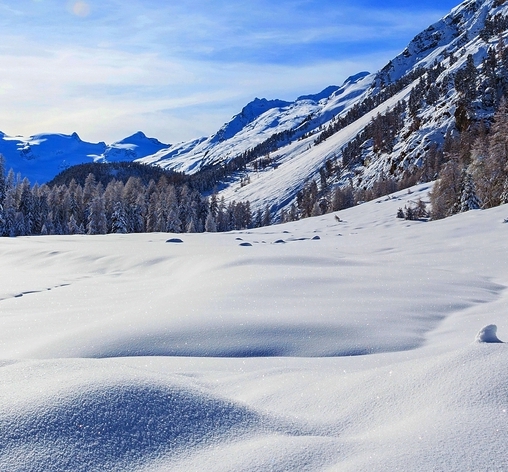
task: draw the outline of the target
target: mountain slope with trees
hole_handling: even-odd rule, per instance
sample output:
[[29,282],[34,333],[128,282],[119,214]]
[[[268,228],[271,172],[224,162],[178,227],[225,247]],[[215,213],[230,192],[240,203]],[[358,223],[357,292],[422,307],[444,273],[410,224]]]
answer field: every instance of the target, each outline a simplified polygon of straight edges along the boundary
[[[445,17],[416,36],[404,50],[376,74],[362,74],[349,80],[327,97],[312,103],[312,112],[289,128],[271,128],[269,124],[283,122],[305,103],[310,106],[305,100],[281,107],[272,108],[254,119],[244,128],[228,139],[210,138],[176,146],[142,161],[193,173],[208,171],[212,177],[207,187],[217,186],[226,199],[249,200],[254,208],[268,208],[279,218],[291,212],[299,217],[317,213],[336,208],[332,201],[343,198],[335,192],[356,193],[356,202],[389,190],[436,178],[442,165],[452,157],[448,150],[474,140],[479,129],[488,134],[495,114],[508,90],[508,74],[506,53],[508,5],[498,0],[469,0],[454,9]],[[303,200],[307,201],[303,207],[298,203]]]

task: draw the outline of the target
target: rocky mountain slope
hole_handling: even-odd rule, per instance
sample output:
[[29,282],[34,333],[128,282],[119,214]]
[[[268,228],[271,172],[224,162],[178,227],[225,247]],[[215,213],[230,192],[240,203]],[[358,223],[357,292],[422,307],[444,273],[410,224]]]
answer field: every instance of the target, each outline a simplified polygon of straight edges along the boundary
[[256,99],[211,137],[174,145],[140,161],[191,173],[213,166],[230,166],[234,171],[219,187],[219,194],[230,200],[248,200],[257,208],[269,206],[274,213],[294,202],[299,191],[312,180],[319,181],[325,168],[327,185],[344,185],[351,182],[355,188],[368,188],[384,177],[399,181],[421,171],[431,150],[442,146],[446,135],[455,136],[475,123],[485,119],[487,125],[506,90],[508,78],[503,44],[506,40],[508,5],[499,0],[468,0],[454,9],[445,17],[416,36],[403,51],[376,74],[363,73],[349,79],[340,87],[332,87],[315,96],[301,97],[292,103]]

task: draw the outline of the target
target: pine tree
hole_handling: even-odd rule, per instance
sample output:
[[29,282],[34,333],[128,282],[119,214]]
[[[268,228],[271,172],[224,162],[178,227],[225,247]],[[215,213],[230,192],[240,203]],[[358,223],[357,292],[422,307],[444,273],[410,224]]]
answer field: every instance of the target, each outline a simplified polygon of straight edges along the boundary
[[263,215],[262,224],[263,227],[269,226],[271,223],[271,215],[269,205],[267,204]]
[[501,195],[501,204],[507,204],[508,202],[508,177],[506,177],[503,186],[503,191]]
[[87,234],[91,235],[100,234],[107,234],[107,223],[105,215],[105,205],[104,198],[102,192],[98,192],[96,196],[94,196],[90,202],[88,212]]
[[30,234],[27,231],[26,223],[25,222],[25,218],[22,212],[19,211],[15,213],[14,225],[11,231],[11,236],[26,236]]
[[465,171],[462,186],[463,188],[461,196],[460,207],[460,212],[479,209],[481,208],[481,203],[476,194],[475,185],[471,174]]
[[209,210],[211,214],[214,218],[216,218],[219,210],[219,203],[217,198],[217,194],[214,192],[211,196],[209,204]]
[[212,213],[211,209],[210,209],[205,222],[205,231],[208,232],[216,232],[217,230],[217,225],[214,217]]
[[5,164],[5,160],[4,157],[1,153],[0,156],[0,205],[3,205],[4,199],[5,199],[6,189]]
[[293,202],[290,207],[289,214],[289,221],[294,221],[298,220],[298,214],[296,206],[294,202]]
[[182,223],[178,215],[178,211],[175,204],[175,206],[171,207],[170,207],[168,215],[166,231],[169,232],[174,233],[178,233],[182,232]]
[[111,215],[112,231],[114,233],[119,233],[124,234],[128,232],[125,210],[122,202],[118,201],[114,203],[112,217]]
[[75,218],[74,215],[71,215],[69,221],[68,226],[69,234],[73,235],[76,234],[80,234],[80,230],[79,226],[78,226]]
[[434,185],[432,192],[430,192],[431,209],[431,218],[435,220],[447,217],[456,213],[460,210],[461,182],[461,171],[458,163],[458,159],[453,158],[441,168],[438,179]]
[[316,201],[313,206],[310,217],[311,216],[314,217],[314,216],[318,216],[322,215],[322,211],[318,201]]
[[5,200],[4,198],[3,213],[4,224],[3,227],[3,235],[12,237],[15,236],[15,223],[16,211],[15,188],[9,188],[6,193]]
[[186,232],[189,233],[195,233],[197,232],[196,227],[196,225],[194,217],[191,217],[186,229]]

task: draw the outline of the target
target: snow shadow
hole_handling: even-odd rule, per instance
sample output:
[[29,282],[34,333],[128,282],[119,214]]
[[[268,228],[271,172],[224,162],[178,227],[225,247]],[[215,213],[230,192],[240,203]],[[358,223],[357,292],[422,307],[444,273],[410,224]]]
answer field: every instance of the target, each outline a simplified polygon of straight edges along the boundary
[[384,343],[374,335],[370,337],[364,330],[350,326],[330,326],[305,324],[300,326],[279,325],[211,327],[207,329],[197,329],[163,334],[155,333],[111,339],[102,346],[96,345],[93,352],[80,352],[80,357],[99,358],[130,357],[135,356],[215,357],[241,358],[246,357],[332,357],[355,356],[384,352],[400,351],[413,349],[421,343],[414,338],[386,339]]

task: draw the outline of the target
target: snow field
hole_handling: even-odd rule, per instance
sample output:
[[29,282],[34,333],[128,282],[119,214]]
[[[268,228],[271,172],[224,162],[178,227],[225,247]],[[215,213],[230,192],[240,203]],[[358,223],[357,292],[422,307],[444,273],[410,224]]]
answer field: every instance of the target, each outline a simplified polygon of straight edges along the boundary
[[279,471],[508,470],[506,455],[508,395],[506,344],[474,341],[481,329],[496,324],[499,340],[508,339],[506,318],[508,271],[506,207],[470,212],[432,223],[395,219],[397,208],[428,194],[428,184],[340,212],[341,223],[332,214],[272,227],[232,233],[179,235],[183,243],[167,243],[174,235],[154,234],[4,238],[0,241],[1,280],[0,289],[0,470],[18,471],[117,470],[128,471]]

